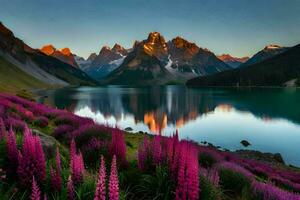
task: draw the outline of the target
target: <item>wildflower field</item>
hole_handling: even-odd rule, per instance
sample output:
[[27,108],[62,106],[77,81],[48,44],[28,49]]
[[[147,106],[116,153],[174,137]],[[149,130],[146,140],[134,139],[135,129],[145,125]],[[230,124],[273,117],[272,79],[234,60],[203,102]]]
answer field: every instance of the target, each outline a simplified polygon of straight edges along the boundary
[[264,200],[300,200],[300,173],[299,169],[242,158],[230,152],[220,151],[214,148],[200,145],[188,140],[180,140],[176,132],[171,138],[158,135],[135,134],[124,132],[117,127],[95,124],[93,120],[77,116],[65,110],[54,109],[38,103],[6,94],[0,94],[0,200],[28,200],[51,199],[86,200],[90,199],[101,200],[112,200],[125,199],[140,200],[144,199],[171,200]]

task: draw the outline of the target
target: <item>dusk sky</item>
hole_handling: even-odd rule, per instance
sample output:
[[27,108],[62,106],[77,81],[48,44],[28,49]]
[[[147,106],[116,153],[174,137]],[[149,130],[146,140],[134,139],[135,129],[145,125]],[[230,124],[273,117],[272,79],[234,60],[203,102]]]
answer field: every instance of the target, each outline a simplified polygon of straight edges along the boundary
[[146,38],[149,32],[159,31],[167,41],[179,35],[203,48],[208,48],[216,54],[230,53],[235,56],[250,56],[268,44],[277,44],[285,46],[293,46],[300,43],[300,0],[180,0],[71,0],[1,0],[0,13],[0,20],[20,38],[33,47],[38,48],[46,44],[52,44],[58,48],[69,47],[76,54],[86,57],[93,52],[99,52],[103,45],[111,46],[116,42],[129,49],[133,44],[134,40],[141,40]]

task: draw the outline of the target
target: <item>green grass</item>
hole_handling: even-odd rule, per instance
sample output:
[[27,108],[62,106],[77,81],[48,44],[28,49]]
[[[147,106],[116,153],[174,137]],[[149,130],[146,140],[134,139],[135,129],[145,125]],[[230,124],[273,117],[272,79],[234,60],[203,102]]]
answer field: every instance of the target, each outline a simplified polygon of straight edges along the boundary
[[136,133],[129,133],[125,132],[126,151],[127,160],[130,161],[135,160],[137,155],[137,151],[139,144],[143,141],[144,137],[144,134]]
[[29,90],[31,89],[44,88],[48,88],[51,86],[31,76],[24,72],[16,66],[6,60],[2,57],[0,57],[0,91],[3,92],[9,93],[16,94],[19,96],[24,97],[26,98],[31,97]]

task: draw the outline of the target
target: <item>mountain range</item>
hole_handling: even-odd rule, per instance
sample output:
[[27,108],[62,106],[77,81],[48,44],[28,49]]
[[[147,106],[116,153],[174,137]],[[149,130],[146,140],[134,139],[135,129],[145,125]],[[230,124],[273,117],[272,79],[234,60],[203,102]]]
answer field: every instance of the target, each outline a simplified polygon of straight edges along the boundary
[[231,69],[232,68],[220,60],[211,52],[209,50],[198,47],[195,43],[191,43],[184,39],[179,37],[167,42],[161,34],[157,32],[153,32],[149,34],[148,38],[140,42],[136,41],[133,46],[133,48],[129,51],[122,64],[117,69],[112,72],[104,79],[103,83],[116,84],[134,84],[138,85],[159,84],[163,84],[175,82],[179,82],[183,83],[191,78],[215,73],[222,71]]
[[217,57],[224,62],[233,68],[236,68],[241,66],[241,65],[249,60],[249,57],[241,57],[243,58],[234,57],[229,54],[223,54],[219,56],[217,56]]
[[186,83],[193,86],[231,86],[294,85],[299,77],[298,70],[299,53],[297,56],[297,46],[291,48],[272,45],[267,46],[250,58],[246,57],[239,58],[226,54],[217,56],[212,52],[205,48],[200,47],[193,43],[181,37],[177,37],[168,41],[158,32],[151,32],[145,40],[139,41],[135,41],[131,49],[127,49],[116,43],[112,48],[106,46],[102,47],[98,54],[93,53],[86,59],[75,54],[67,47],[59,50],[50,44],[44,46],[39,49],[34,49],[19,39],[14,36],[13,32],[0,23],[0,50],[1,64],[5,63],[13,69],[17,68],[22,71],[23,77],[33,77],[30,79],[39,81],[42,83],[50,85],[86,85],[109,84],[132,85],[153,85]]
[[[208,76],[204,77],[199,77],[189,80],[187,83],[188,86],[293,86],[299,81],[300,75],[300,44],[293,47],[286,49],[281,53],[272,56],[260,62],[255,63],[251,65],[242,66],[236,69],[231,70]],[[262,52],[260,52],[256,55],[252,57],[254,58],[258,55],[261,55]],[[265,48],[263,51],[264,53],[265,50],[270,51]]]

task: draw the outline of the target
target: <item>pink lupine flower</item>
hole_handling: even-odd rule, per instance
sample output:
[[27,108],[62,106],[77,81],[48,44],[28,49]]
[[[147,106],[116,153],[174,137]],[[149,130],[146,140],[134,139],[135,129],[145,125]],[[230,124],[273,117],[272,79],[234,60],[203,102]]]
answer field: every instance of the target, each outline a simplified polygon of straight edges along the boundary
[[118,176],[116,160],[116,156],[114,154],[113,159],[111,165],[111,171],[109,181],[109,199],[112,200],[119,200],[119,185]]
[[199,182],[198,173],[199,169],[198,162],[198,156],[196,147],[192,144],[186,141],[182,141],[184,142],[180,142],[180,153],[178,165],[178,178],[176,192],[176,200],[188,199],[191,200],[197,200],[199,196]]
[[77,154],[75,154],[72,159],[71,168],[71,172],[73,180],[73,183],[76,184],[80,183],[82,181],[84,170],[84,165],[83,158],[81,153]]
[[62,186],[62,181],[61,174],[56,170],[54,170],[51,166],[50,168],[50,177],[51,185],[52,189],[56,191],[60,191]]
[[83,158],[81,153],[77,154],[75,141],[76,140],[72,139],[70,147],[70,168],[73,180],[73,183],[76,184],[80,183],[82,181],[84,170],[84,163]]
[[32,192],[30,198],[32,200],[40,200],[40,194],[41,196],[40,190],[35,180],[34,176],[33,175],[32,182]]
[[181,147],[181,153],[179,158],[178,175],[178,180],[176,190],[176,200],[183,200],[187,199],[187,191],[188,191],[186,179],[186,170],[187,152],[187,148],[186,146],[182,144]]
[[71,140],[70,147],[70,159],[72,159],[76,153],[76,144],[74,138]]
[[7,153],[9,161],[9,166],[8,170],[9,174],[15,173],[17,171],[18,165],[18,150],[16,140],[15,134],[12,129],[11,127],[10,130],[7,136]]
[[125,166],[127,165],[126,156],[126,146],[123,132],[119,129],[116,128],[112,130],[112,138],[110,146],[110,153],[112,156],[115,155],[117,159],[120,163],[121,165]]
[[96,189],[94,200],[105,200],[106,198],[106,174],[105,161],[103,156],[101,156],[101,162],[99,171],[99,175],[97,184]]
[[33,136],[31,132],[28,128],[27,125],[25,128],[23,140],[22,150],[19,154],[19,158],[18,173],[21,184],[25,186],[32,182],[31,181],[32,176],[34,175],[37,181],[37,182],[41,183],[45,180],[46,174],[46,167],[45,158],[40,139],[38,136]]
[[194,146],[190,145],[188,147],[189,149],[188,154],[187,158],[188,157],[186,165],[186,177],[188,192],[188,199],[191,200],[197,200],[199,195],[199,185],[198,170],[199,172],[198,157],[197,150]]
[[68,200],[75,200],[75,191],[73,181],[72,176],[69,176],[67,184],[67,196]]

